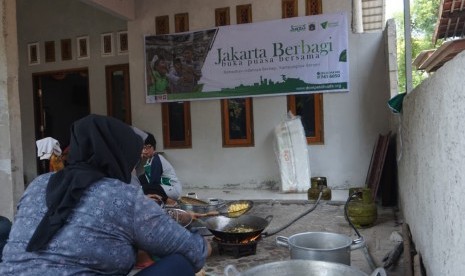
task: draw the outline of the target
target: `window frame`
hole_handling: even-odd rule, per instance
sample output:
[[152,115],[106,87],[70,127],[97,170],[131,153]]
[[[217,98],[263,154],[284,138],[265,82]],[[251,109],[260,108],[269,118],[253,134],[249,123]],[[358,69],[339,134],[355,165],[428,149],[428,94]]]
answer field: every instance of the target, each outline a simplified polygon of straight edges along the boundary
[[115,71],[122,71],[123,73],[124,85],[124,89],[123,93],[125,97],[125,100],[123,104],[122,108],[126,110],[125,115],[124,122],[128,124],[132,124],[131,117],[131,103],[130,86],[130,82],[129,65],[127,62],[126,64],[108,65],[105,67],[106,81],[106,86],[107,108],[107,115],[113,117],[114,113],[113,106],[113,87],[112,76]]
[[[324,144],[324,136],[323,97],[323,93],[316,93],[312,94],[302,94],[310,97],[314,97],[313,105],[314,111],[314,116],[313,116],[315,128],[315,136],[306,136],[307,144]],[[294,17],[298,16],[298,12],[297,1],[291,0],[282,0],[282,17]],[[313,15],[322,13],[322,0],[306,0],[305,6],[306,8],[306,15]],[[296,112],[297,100],[295,95],[287,95],[287,109],[295,115],[301,115]],[[289,5],[294,5],[293,10],[294,14],[290,15],[286,9]]]
[[[282,4],[281,2],[282,8],[281,6],[282,12],[282,18],[294,17],[298,16],[298,5],[297,0],[282,0]],[[290,16],[288,8],[291,7],[292,7],[291,13],[292,11],[294,14]]]
[[[215,9],[215,26],[223,26],[230,25],[230,9],[229,7],[225,7],[223,8],[219,8]],[[224,23],[223,25],[221,19],[223,16],[225,20]]]
[[322,0],[306,0],[306,15],[314,15],[321,14],[323,13],[322,6]]
[[[250,4],[245,4],[243,5],[237,5],[236,8],[236,24],[242,24],[251,23],[252,21],[252,5]],[[247,18],[244,20],[243,21],[244,17],[241,16],[245,14]]]
[[[253,115],[253,101],[252,97],[242,98],[245,99],[244,107],[245,111],[246,138],[242,139],[231,139],[230,127],[229,104],[232,99],[224,99],[220,100],[221,109],[222,127],[222,137],[223,147],[254,147],[254,138]],[[236,6],[236,20],[237,24],[251,23],[252,19],[252,7],[250,3],[245,5],[240,5]],[[215,23],[217,27],[221,21],[219,17],[222,15],[221,13],[226,16],[226,25],[229,25],[230,20],[229,15],[229,8],[224,8],[220,9],[215,9]],[[242,17],[241,14],[246,14],[246,18]]]
[[[187,148],[192,148],[191,123],[190,110],[190,106],[189,102],[172,102],[170,103],[162,103],[162,127],[164,148],[166,149]],[[170,138],[170,115],[169,117],[170,111],[170,104],[178,104],[183,105],[184,117],[184,136],[185,140],[181,141],[172,141]]]
[[[324,123],[323,116],[323,93],[316,93],[314,94],[304,94],[302,95],[313,96],[314,98],[314,118],[315,132],[315,136],[306,136],[307,144],[324,144],[324,126],[323,121]],[[301,115],[296,112],[296,108],[297,104],[295,95],[287,95],[287,103],[288,111],[293,112],[291,113],[298,116]]]
[[245,110],[246,122],[246,139],[232,139],[229,131],[230,127],[229,105],[230,101],[229,99],[222,99],[221,102],[222,126],[223,147],[253,147],[254,145],[253,107],[253,103],[252,98],[240,98],[245,100],[244,106]]
[[179,13],[174,15],[175,27],[175,32],[185,32],[189,31],[189,14],[187,13]]
[[156,34],[159,35],[164,34],[168,34],[169,32],[169,17],[168,15],[164,15],[162,16],[156,16],[155,19],[155,26]]
[[[183,105],[184,115],[184,136],[185,140],[181,141],[172,141],[170,138],[170,111],[170,104],[173,104],[173,102],[169,103],[161,103],[162,111],[162,127],[164,148],[167,149],[192,148],[192,136],[190,106],[190,102],[186,101],[182,102],[176,102],[175,104]],[[189,20],[188,13],[180,13],[174,15],[175,21],[175,32],[184,32],[189,31]],[[164,20],[166,20],[167,16]]]

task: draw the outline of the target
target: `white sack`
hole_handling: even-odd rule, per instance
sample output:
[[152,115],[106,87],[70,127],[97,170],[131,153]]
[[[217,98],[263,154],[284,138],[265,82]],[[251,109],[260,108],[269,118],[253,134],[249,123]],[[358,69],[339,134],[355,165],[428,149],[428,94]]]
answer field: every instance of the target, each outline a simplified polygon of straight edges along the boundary
[[281,192],[306,192],[310,186],[310,176],[311,178],[307,142],[303,126],[299,116],[292,116],[277,126],[276,126],[274,131],[276,136],[275,151],[280,170],[281,182]]

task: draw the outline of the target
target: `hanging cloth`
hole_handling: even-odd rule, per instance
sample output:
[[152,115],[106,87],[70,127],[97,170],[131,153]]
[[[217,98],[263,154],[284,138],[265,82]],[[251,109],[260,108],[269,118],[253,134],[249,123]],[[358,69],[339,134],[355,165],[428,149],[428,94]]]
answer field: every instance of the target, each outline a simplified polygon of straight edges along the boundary
[[400,93],[393,97],[388,101],[388,105],[392,112],[395,113],[401,113],[402,109],[403,101],[404,98],[407,93]]
[[41,159],[39,160],[50,159],[53,153],[57,156],[60,156],[62,152],[59,141],[51,137],[47,137],[36,141],[37,151],[37,156]]

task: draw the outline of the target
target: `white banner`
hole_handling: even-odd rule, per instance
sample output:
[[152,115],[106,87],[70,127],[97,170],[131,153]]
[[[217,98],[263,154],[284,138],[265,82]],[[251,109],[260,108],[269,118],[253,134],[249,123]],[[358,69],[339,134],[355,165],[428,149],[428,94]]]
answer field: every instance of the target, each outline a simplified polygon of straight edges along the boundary
[[[195,32],[160,36],[145,36],[147,75],[147,102],[157,102],[217,98],[331,92],[349,91],[348,36],[347,17],[345,13],[337,13],[293,18],[255,23],[224,26],[218,28]],[[162,60],[163,66],[158,66]]]

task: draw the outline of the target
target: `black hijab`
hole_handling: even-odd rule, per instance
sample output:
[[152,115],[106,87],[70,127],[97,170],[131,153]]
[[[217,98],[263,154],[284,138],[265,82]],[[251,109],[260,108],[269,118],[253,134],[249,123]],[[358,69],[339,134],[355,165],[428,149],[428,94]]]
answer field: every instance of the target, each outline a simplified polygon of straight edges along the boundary
[[84,191],[93,183],[104,177],[115,178],[127,183],[131,182],[131,173],[139,160],[143,145],[143,140],[131,127],[116,119],[109,117],[97,115],[89,115],[73,123],[71,129],[70,150],[68,158],[68,166],[50,177],[46,191],[46,202],[48,210],[42,219],[28,244],[26,250],[30,252],[36,251],[44,248],[63,225],[71,212],[79,202]]

